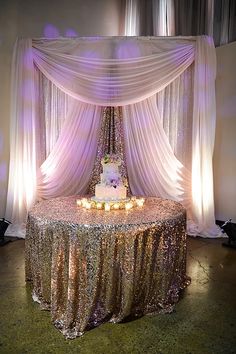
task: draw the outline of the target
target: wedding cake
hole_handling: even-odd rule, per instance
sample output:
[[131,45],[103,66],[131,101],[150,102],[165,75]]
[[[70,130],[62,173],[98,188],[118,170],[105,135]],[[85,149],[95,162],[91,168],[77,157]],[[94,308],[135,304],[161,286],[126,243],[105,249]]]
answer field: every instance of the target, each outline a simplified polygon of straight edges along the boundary
[[100,183],[95,186],[95,199],[99,201],[117,201],[126,199],[127,195],[127,189],[122,180],[122,178],[119,172],[119,167],[121,164],[121,160],[115,155],[105,155],[101,162],[103,167],[103,172],[100,176]]

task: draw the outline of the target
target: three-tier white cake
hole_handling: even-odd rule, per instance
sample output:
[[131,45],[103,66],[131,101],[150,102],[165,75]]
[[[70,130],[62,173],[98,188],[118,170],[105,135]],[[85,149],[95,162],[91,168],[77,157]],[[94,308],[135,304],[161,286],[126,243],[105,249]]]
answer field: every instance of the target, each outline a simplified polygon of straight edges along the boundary
[[100,176],[100,183],[95,186],[95,199],[99,201],[118,201],[126,199],[127,195],[127,188],[124,186],[121,175],[119,172],[119,166],[121,165],[121,161],[118,157],[110,155],[106,155],[101,161],[103,168],[103,172]]

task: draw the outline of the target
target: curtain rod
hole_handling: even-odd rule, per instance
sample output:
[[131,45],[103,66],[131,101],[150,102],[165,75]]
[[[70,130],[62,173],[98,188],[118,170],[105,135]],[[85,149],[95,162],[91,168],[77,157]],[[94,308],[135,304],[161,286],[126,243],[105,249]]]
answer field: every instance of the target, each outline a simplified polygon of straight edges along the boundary
[[[47,41],[56,40],[69,40],[67,39],[74,40],[89,40],[94,41],[116,39],[123,39],[127,40],[131,39],[140,40],[164,40],[168,39],[172,40],[176,39],[177,40],[188,40],[192,41],[197,39],[199,37],[211,37],[206,35],[202,35],[200,36],[97,36],[69,37],[57,37],[49,38],[45,37],[31,38],[33,40],[49,40]],[[25,37],[19,37],[23,39],[28,39]]]

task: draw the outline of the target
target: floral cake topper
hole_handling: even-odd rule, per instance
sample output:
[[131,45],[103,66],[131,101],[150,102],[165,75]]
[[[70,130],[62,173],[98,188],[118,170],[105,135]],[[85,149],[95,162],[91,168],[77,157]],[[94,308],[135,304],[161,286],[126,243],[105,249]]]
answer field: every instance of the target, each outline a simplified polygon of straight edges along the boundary
[[121,163],[121,160],[119,156],[114,154],[107,154],[102,158],[101,163],[103,164],[114,163],[118,165],[122,164]]

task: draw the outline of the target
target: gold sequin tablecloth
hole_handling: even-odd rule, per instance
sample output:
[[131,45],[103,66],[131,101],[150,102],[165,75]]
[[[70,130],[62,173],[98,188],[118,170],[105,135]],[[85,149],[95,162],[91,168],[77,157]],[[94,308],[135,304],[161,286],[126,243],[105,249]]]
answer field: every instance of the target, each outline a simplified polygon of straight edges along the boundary
[[33,290],[33,298],[39,302],[42,308],[50,310],[53,323],[67,338],[74,338],[83,334],[83,332],[107,321],[119,322],[126,318],[162,312],[170,312],[178,299],[179,291],[187,285],[188,279],[186,275],[186,213],[182,205],[173,201],[156,198],[147,198],[144,207],[130,210],[116,210],[108,212],[94,209],[87,210],[76,206],[76,197],[65,197],[39,202],[33,207],[28,216],[26,238],[26,279],[32,282]]

